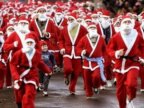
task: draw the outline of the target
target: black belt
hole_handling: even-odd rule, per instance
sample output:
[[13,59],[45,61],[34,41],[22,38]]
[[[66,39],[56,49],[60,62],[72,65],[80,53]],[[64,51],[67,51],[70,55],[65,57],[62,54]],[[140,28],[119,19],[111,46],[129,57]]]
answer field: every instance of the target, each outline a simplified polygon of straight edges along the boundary
[[124,58],[125,59],[129,59],[129,60],[137,62],[138,60],[139,59],[135,56],[121,56],[122,60]]
[[23,66],[22,65],[18,67],[28,69],[33,69],[35,67]]

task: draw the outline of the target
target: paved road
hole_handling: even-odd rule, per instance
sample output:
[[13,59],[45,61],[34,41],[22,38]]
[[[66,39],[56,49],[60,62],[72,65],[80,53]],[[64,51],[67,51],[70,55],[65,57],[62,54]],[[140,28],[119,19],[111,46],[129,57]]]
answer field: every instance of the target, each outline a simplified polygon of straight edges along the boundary
[[[49,89],[49,93],[48,97],[44,97],[43,98],[42,93],[38,93],[36,99],[36,103],[35,101],[36,108],[118,108],[118,104],[115,95],[115,89],[114,87],[110,88],[108,88],[105,90],[101,91],[99,95],[94,95],[94,97],[92,99],[88,100],[86,99],[84,90],[83,89],[83,85],[82,78],[79,78],[78,82],[77,91],[75,96],[70,96],[66,85],[64,84],[63,77],[62,73],[59,73],[55,75],[54,74],[50,82]],[[9,90],[3,89],[5,90],[0,90],[0,108],[16,108],[14,101],[13,91],[10,88]],[[144,94],[142,94],[138,91],[137,93],[137,97],[134,102],[135,106],[135,108],[144,108]]]

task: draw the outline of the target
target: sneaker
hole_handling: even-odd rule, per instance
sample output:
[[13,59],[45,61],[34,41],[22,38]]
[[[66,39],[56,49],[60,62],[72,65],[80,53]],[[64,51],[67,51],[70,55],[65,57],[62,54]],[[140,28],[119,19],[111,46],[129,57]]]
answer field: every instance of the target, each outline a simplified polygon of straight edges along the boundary
[[144,89],[140,89],[140,92],[143,93],[144,93]]
[[87,100],[92,99],[92,96],[87,96],[86,98]]
[[106,83],[107,87],[112,87],[113,83],[112,85],[112,82],[109,80],[108,79]]
[[95,94],[99,94],[99,89],[98,88],[94,88],[94,92]]
[[130,101],[127,100],[127,107],[125,108],[135,108],[132,100]]
[[66,85],[69,85],[69,78],[64,78],[64,81]]
[[100,89],[101,90],[105,90],[106,89],[105,86],[100,86],[99,90]]
[[48,96],[48,92],[47,91],[43,91],[43,96]]
[[5,88],[9,89],[13,87],[12,86],[8,86]]
[[70,92],[70,95],[74,96],[75,94],[75,92]]

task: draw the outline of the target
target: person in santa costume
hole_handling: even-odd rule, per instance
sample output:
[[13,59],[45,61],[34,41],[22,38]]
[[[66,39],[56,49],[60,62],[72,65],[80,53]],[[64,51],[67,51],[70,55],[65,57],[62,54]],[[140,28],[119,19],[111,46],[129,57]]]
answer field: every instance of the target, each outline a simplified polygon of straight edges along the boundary
[[[144,93],[144,70],[143,72],[144,68],[143,66],[141,66],[140,73],[141,85],[140,92]],[[136,28],[136,29],[141,35],[144,40],[144,16],[143,14],[141,21],[141,25]]]
[[112,37],[108,45],[107,50],[108,54],[112,57],[115,58],[115,62],[113,71],[115,72],[117,83],[116,88],[116,93],[120,108],[134,108],[133,103],[133,101],[136,96],[137,85],[137,81],[139,74],[140,68],[140,64],[143,64],[144,62],[143,58],[142,60],[144,48],[144,42],[142,38],[138,32],[134,29],[132,28],[134,27],[131,19],[129,16],[123,16],[123,20],[122,18],[120,29],[122,29]]
[[59,42],[60,52],[63,56],[64,73],[65,83],[65,84],[70,86],[69,87],[70,94],[75,94],[75,88],[79,74],[82,72],[81,66],[82,68],[81,60],[81,56],[78,54],[77,53],[76,47],[78,43],[83,36],[87,34],[87,31],[85,27],[79,24],[78,23],[76,20],[76,14],[72,13],[71,12],[68,16],[68,26],[65,26],[61,33],[61,34],[59,38]]
[[[115,33],[115,32],[112,22],[111,24],[110,12],[107,10],[102,10],[102,15],[100,15],[99,22],[97,25],[97,30],[99,34],[103,37],[106,43],[107,45],[110,39]],[[112,67],[113,69],[112,64],[112,59],[114,58],[110,58],[108,54],[107,53],[107,57],[105,57],[105,71],[106,77],[109,83],[107,83],[108,85],[106,86],[111,87],[112,85],[113,76],[114,76],[112,72]]]
[[13,56],[11,61],[10,62],[10,66],[12,77],[14,81],[14,86],[16,101],[18,108],[35,108],[34,103],[36,94],[36,90],[38,86],[39,82],[39,74],[38,69],[42,70],[47,75],[51,75],[52,73],[50,69],[48,67],[43,61],[41,58],[41,52],[39,52],[39,50],[35,48],[36,42],[34,39],[34,36],[36,35],[27,35],[25,39],[23,44],[24,44],[23,48],[15,52]]
[[12,56],[16,51],[20,49],[24,46],[24,42],[23,42],[27,34],[35,34],[35,37],[34,37],[36,41],[36,48],[40,50],[39,41],[38,36],[33,32],[29,30],[29,23],[28,19],[24,17],[20,17],[18,23],[17,27],[16,25],[15,28],[15,32],[11,33],[11,34],[6,40],[4,44],[4,50],[9,54],[11,53]]
[[50,52],[54,53],[54,55],[56,59],[57,62],[59,62],[59,54],[60,50],[59,52],[58,41],[58,30],[54,23],[50,17],[46,15],[47,9],[46,7],[43,6],[39,7],[38,7],[36,11],[37,11],[37,16],[32,20],[30,25],[30,29],[36,33],[36,35],[37,33],[40,40],[44,40],[48,43],[47,44],[49,47]]
[[[4,42],[4,34],[2,29],[0,29],[0,89],[2,89],[4,85],[4,80],[6,72],[6,62],[5,61],[3,48]],[[7,84],[7,83],[6,82],[6,84]]]
[[102,82],[106,82],[106,78],[104,74],[104,66],[103,61],[104,63],[104,58],[106,51],[106,44],[103,38],[97,32],[97,31],[95,23],[90,23],[88,27],[87,26],[88,32],[88,34],[81,39],[77,46],[77,49],[79,53],[80,53],[83,58],[83,63],[84,75],[84,79],[86,95],[87,99],[88,99],[93,96],[93,89],[95,93],[97,93],[99,92],[98,89],[100,86]]

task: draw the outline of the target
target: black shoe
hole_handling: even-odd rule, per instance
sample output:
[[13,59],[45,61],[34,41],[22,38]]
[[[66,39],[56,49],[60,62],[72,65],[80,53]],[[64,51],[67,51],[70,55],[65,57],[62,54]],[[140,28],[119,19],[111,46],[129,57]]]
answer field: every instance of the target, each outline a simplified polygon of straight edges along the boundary
[[17,108],[22,108],[22,103],[17,103]]
[[99,94],[99,89],[98,88],[94,88],[94,92],[95,94]]
[[64,78],[64,81],[66,85],[69,85],[69,78]]

